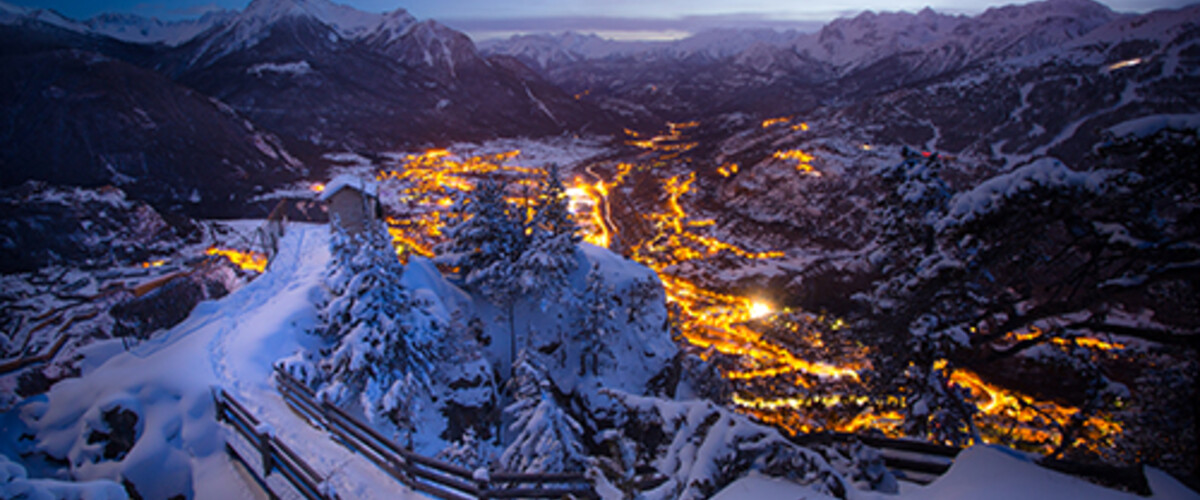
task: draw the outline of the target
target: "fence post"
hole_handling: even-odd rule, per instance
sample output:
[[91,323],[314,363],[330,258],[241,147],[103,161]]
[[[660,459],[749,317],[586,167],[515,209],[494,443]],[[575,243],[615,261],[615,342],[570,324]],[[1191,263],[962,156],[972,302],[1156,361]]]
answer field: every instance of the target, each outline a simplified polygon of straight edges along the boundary
[[262,432],[255,428],[254,433],[258,441],[257,446],[260,453],[263,470],[263,478],[267,477],[275,467],[275,465],[271,451],[270,433],[264,431]]
[[475,481],[478,492],[478,498],[482,500],[490,498],[490,470],[479,468],[473,472],[473,478]]
[[213,388],[212,395],[214,402],[214,406],[215,416],[218,422],[227,422],[227,419],[225,415],[225,408],[223,400],[218,389]]

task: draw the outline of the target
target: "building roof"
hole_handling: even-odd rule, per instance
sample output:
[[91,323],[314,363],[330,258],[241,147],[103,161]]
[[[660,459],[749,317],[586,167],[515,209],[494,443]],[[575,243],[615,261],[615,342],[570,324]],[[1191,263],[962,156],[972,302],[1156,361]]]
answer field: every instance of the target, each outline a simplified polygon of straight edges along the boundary
[[377,197],[377,183],[370,181],[348,174],[343,174],[337,176],[330,181],[320,195],[318,200],[326,201],[336,193],[344,189],[348,188],[356,190],[368,196]]

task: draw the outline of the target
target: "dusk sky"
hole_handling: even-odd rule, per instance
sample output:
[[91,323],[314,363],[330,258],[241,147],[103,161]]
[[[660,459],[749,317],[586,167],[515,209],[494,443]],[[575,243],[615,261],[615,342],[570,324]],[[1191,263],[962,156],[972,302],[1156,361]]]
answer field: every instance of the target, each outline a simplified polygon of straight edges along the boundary
[[[404,8],[419,18],[432,18],[471,34],[477,39],[512,33],[574,30],[624,38],[677,38],[708,27],[763,27],[811,30],[834,18],[854,14],[864,10],[885,11],[905,10],[914,12],[928,6],[945,13],[977,13],[989,7],[1015,2],[999,0],[833,0],[819,3],[793,0],[461,0],[334,0],[363,10],[379,12]],[[31,7],[50,8],[75,19],[84,19],[103,12],[129,12],[165,19],[192,17],[209,10],[244,8],[250,0],[0,0]],[[1197,2],[1193,0],[1109,0],[1102,2],[1119,11],[1143,12],[1161,8],[1176,8]]]

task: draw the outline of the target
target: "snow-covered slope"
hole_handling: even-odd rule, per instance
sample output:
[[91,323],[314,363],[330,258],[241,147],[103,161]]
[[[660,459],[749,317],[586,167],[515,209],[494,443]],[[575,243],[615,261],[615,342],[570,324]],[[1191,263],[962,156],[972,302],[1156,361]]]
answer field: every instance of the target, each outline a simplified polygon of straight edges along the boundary
[[[998,446],[978,445],[964,451],[957,457],[949,471],[927,486],[906,486],[899,495],[886,495],[877,493],[855,492],[849,497],[861,500],[955,500],[968,498],[978,500],[1043,499],[1057,499],[1132,500],[1142,498],[1162,500],[1180,500],[1200,498],[1198,494],[1160,470],[1149,468],[1146,474],[1152,494],[1147,497],[1100,487],[1076,478],[1037,466],[1026,456],[1018,452]],[[810,487],[797,485],[781,479],[758,476],[748,476],[733,483],[712,498],[716,500],[729,500],[751,498],[758,500],[790,499],[797,498],[820,499],[832,498],[815,491]]]
[[[272,428],[340,492],[359,498],[394,498],[408,494],[372,464],[328,439],[289,410],[270,382],[272,363],[309,342],[304,332],[314,319],[312,298],[321,285],[322,273],[329,258],[327,225],[292,225],[267,273],[235,293],[217,301],[200,304],[186,321],[125,353],[116,339],[90,349],[81,377],[61,382],[43,397],[28,400],[6,416],[3,449],[10,456],[39,453],[61,460],[30,471],[31,475],[85,480],[103,478],[128,480],[144,498],[167,498],[180,493],[190,498],[249,498],[256,494],[225,458],[222,444],[230,432],[215,421],[210,387],[225,388]],[[21,431],[35,436],[32,441],[17,441]],[[130,442],[116,444],[118,435],[131,435]]]

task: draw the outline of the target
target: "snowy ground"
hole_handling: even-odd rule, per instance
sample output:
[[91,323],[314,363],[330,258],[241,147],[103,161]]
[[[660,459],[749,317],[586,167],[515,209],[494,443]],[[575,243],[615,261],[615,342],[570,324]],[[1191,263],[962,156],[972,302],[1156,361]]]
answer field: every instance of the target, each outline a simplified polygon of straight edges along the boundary
[[[173,248],[170,254],[156,255],[148,262],[130,262],[105,266],[74,267],[57,265],[31,272],[0,275],[0,322],[6,322],[0,330],[0,352],[4,362],[10,363],[24,356],[33,356],[46,352],[63,336],[69,339],[52,363],[0,374],[0,412],[6,412],[19,402],[19,380],[33,371],[42,371],[54,380],[69,375],[77,357],[84,357],[84,363],[94,366],[108,359],[110,355],[123,349],[123,344],[135,344],[140,341],[134,336],[115,338],[113,319],[108,313],[109,309],[131,298],[130,294],[141,287],[191,273],[203,268],[202,263],[212,258],[205,254],[209,247],[253,249],[252,236],[264,221],[260,220],[203,221],[202,237],[196,241]],[[232,272],[233,266],[229,264],[230,274],[213,272],[206,275],[210,281],[225,277],[220,283],[228,290],[238,289],[253,272]]]
[[[1000,446],[980,445],[963,451],[946,474],[924,487],[903,483],[900,495],[892,495],[852,490],[848,496],[852,500],[1013,500],[1058,499],[1131,500],[1148,498],[1167,500],[1200,499],[1200,495],[1190,490],[1162,471],[1149,467],[1145,471],[1153,495],[1146,497],[1105,488],[1032,464],[1025,455]],[[713,500],[753,499],[758,500],[791,500],[796,499],[825,500],[831,498],[806,487],[781,479],[752,474],[735,482],[714,496]]]
[[[233,434],[214,420],[211,387],[224,387],[324,476],[344,498],[405,498],[410,493],[361,456],[354,455],[309,425],[287,408],[270,379],[272,363],[309,343],[305,330],[316,319],[311,297],[318,292],[329,253],[327,225],[292,225],[267,273],[222,300],[201,303],[184,322],[127,352],[119,352],[101,364],[94,359],[81,377],[59,383],[48,394],[28,400],[15,410],[23,424],[10,417],[1,422],[7,436],[36,431],[37,444],[6,443],[7,455],[38,450],[71,460],[71,480],[126,477],[148,498],[165,498],[181,492],[199,498],[253,498],[263,495],[243,479],[225,455],[222,444]],[[104,429],[100,414],[118,405],[139,414],[136,443],[126,456],[114,460],[101,457],[101,443],[87,443],[94,429]],[[31,465],[31,476],[40,472]]]

